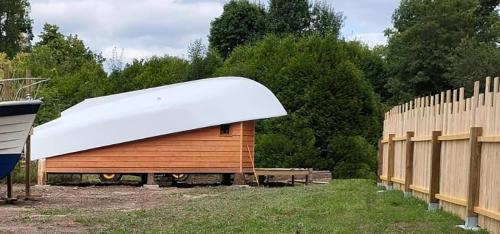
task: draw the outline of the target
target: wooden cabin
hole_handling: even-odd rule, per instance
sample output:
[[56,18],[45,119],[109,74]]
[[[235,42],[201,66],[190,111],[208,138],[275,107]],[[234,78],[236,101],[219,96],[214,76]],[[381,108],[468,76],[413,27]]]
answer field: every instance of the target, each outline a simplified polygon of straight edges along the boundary
[[[277,99],[268,89],[254,81],[244,78],[228,77],[209,79],[114,95],[87,100],[63,112],[60,118],[35,128],[33,138],[33,158],[41,160],[39,166],[40,183],[44,183],[48,173],[138,174],[174,174],[209,173],[242,175],[246,173],[253,173],[254,162],[255,120],[265,118],[286,115],[285,111]],[[137,103],[144,106],[129,105],[126,103]],[[208,94],[198,90],[203,90],[210,89]],[[193,92],[193,95],[185,95],[186,92]],[[159,100],[168,100],[168,102],[156,102]],[[190,101],[181,100],[186,98]]]

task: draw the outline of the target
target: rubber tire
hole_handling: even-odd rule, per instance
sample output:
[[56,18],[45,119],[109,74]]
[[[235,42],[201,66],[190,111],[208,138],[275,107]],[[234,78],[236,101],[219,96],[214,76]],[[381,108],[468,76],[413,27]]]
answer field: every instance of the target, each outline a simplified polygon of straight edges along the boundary
[[[110,183],[119,181],[121,179],[122,175],[117,173],[102,173],[104,174],[99,174],[99,179],[101,183]],[[105,174],[111,174],[115,175],[111,178],[107,178],[103,175]]]
[[179,182],[184,182],[188,180],[190,176],[191,175],[183,173],[180,173],[176,174],[172,174],[172,177],[174,181]]

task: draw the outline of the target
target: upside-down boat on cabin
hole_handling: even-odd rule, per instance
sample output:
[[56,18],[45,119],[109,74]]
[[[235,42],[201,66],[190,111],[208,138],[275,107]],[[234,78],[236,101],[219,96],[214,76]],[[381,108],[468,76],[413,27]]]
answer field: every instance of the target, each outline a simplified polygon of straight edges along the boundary
[[[0,107],[0,179],[2,179],[10,173],[20,159],[27,139],[39,108],[42,103],[40,100],[33,100],[31,97],[31,89],[46,80],[38,78],[17,78],[15,79],[6,79],[0,80],[0,92],[1,96]],[[16,93],[11,91],[18,88]]]
[[83,173],[100,174],[101,181],[113,178],[119,178],[118,174],[139,174],[151,178],[156,174],[177,176],[194,173],[238,175],[240,179],[244,173],[252,173],[255,129],[255,120],[286,115],[286,111],[271,91],[264,86],[252,80],[238,77],[222,77],[187,82],[112,95],[88,99],[62,112],[61,117],[35,128],[32,142],[33,160],[42,159],[39,163],[39,177],[44,179],[38,183],[44,183],[48,173]]

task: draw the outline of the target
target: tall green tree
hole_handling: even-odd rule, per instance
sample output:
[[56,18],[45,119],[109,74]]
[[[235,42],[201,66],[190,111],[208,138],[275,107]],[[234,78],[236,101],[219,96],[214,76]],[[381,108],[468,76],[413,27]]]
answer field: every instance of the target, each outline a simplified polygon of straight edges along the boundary
[[378,138],[380,130],[380,106],[371,86],[355,60],[352,51],[353,47],[347,43],[339,40],[334,36],[324,36],[314,34],[304,37],[295,37],[291,35],[283,37],[268,35],[262,40],[252,44],[236,48],[218,72],[218,75],[231,75],[242,76],[254,79],[269,88],[278,98],[288,112],[289,116],[261,121],[257,128],[259,132],[256,149],[256,159],[263,166],[309,167],[325,169],[332,169],[338,161],[335,155],[327,153],[332,137],[341,137],[360,136],[368,140],[369,144],[374,144]]
[[190,65],[188,71],[187,76],[187,80],[194,80],[198,79],[207,78],[214,74],[215,70],[222,65],[222,59],[214,49],[208,49],[199,38],[192,43],[191,43],[188,49],[188,56]]
[[336,35],[338,36],[343,23],[344,18],[342,14],[334,11],[333,7],[327,3],[320,1],[316,1],[312,6],[310,14],[310,22],[308,26],[307,32],[319,33],[320,35],[324,35],[329,34]]
[[[431,0],[403,0],[393,16],[393,28],[385,31],[389,38],[386,57],[390,74],[388,87],[393,95],[393,102],[404,101],[416,96],[425,95],[454,87],[450,72],[453,68],[453,59],[457,52],[463,53],[465,51],[457,50],[464,40],[474,40],[476,45],[483,43],[489,44],[498,40],[498,35],[494,35],[499,22],[498,13],[494,9],[494,4],[498,5],[498,1],[478,0],[464,0],[460,1],[450,0],[435,1]],[[472,68],[478,70],[482,68]]]
[[260,39],[267,33],[272,34],[276,34],[282,36],[288,34],[300,36],[313,33],[323,35],[333,35],[338,36],[343,20],[342,14],[335,12],[332,6],[322,1],[317,1],[310,5],[308,0],[270,0],[268,9],[264,9],[263,6],[248,2],[247,0],[232,0],[224,6],[224,10],[221,16],[212,22],[209,37],[210,47],[215,49],[226,59],[235,47]]
[[294,34],[300,34],[305,32],[309,26],[311,20],[309,8],[309,4],[308,0],[270,0],[269,5],[268,21],[269,25],[269,29],[272,33],[281,34],[293,33]]
[[28,47],[33,36],[32,33],[32,21],[29,16],[30,6],[28,0],[2,0],[0,3],[0,52],[6,53],[11,59],[20,51]]
[[29,67],[33,70],[33,75],[51,79],[48,83],[44,85],[39,94],[44,98],[44,104],[37,117],[37,122],[42,123],[58,117],[63,110],[87,98],[101,96],[106,93],[107,80],[102,64],[104,60],[100,55],[93,52],[75,35],[66,36],[59,32],[59,28],[55,25],[45,24],[42,32],[40,35],[41,40],[33,46],[32,51],[29,56]]
[[214,48],[225,58],[229,55],[232,50],[237,46],[260,38],[265,34],[266,27],[265,22],[265,12],[262,6],[251,3],[246,0],[231,0],[230,2],[224,5],[224,9],[222,15],[211,22],[209,38],[210,46]]
[[483,42],[491,42],[500,43],[500,20],[498,8],[500,4],[500,0],[479,0],[479,5],[475,8],[474,14],[476,18],[475,23],[476,30],[478,34],[478,41]]

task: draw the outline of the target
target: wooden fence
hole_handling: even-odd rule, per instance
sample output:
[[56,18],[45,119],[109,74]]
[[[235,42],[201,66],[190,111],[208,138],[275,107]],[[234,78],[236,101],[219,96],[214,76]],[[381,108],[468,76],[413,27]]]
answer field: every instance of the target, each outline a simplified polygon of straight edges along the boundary
[[421,97],[393,108],[385,114],[383,137],[380,141],[379,150],[379,178],[386,187],[406,191],[405,195],[412,195],[431,204],[437,204],[444,210],[462,217],[466,222],[466,226],[473,226],[477,224],[493,233],[500,233],[500,101],[499,78],[494,78],[493,83],[488,76],[484,85],[484,92],[480,93],[480,82],[475,82],[472,97],[465,98],[464,88],[442,92],[434,96]]

